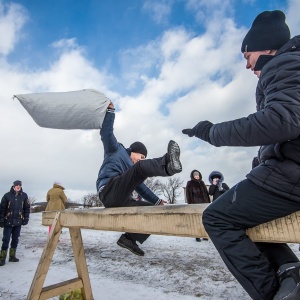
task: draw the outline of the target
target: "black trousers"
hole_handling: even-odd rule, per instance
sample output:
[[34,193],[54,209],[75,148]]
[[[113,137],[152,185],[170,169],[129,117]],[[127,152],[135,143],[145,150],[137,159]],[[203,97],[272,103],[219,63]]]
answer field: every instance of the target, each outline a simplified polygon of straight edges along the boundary
[[19,240],[19,238],[21,230],[21,225],[19,226],[15,226],[11,227],[9,226],[5,226],[3,229],[3,236],[2,241],[3,241],[1,250],[8,250],[9,246],[10,239],[11,237],[11,248],[17,248]]
[[[155,205],[148,202],[142,201],[137,201],[132,198],[132,193],[136,188],[139,185],[145,181],[148,177],[159,176],[168,176],[165,169],[166,161],[166,156],[161,157],[153,159],[141,160],[135,164],[124,173],[109,180],[106,184],[102,191],[99,193],[99,197],[103,204],[106,208],[113,207],[145,206]],[[133,240],[143,243],[150,235],[149,234],[127,233]]]
[[286,263],[298,262],[298,258],[288,246],[287,244],[273,243],[254,243],[246,234],[246,229],[282,217],[286,216],[296,211],[300,210],[300,203],[275,194],[264,189],[254,184],[247,179],[242,181],[221,196],[208,207],[203,214],[203,223],[207,232],[228,268],[235,277],[252,298],[256,300],[268,300],[273,298],[278,289],[278,283],[276,277],[276,272],[279,266]]

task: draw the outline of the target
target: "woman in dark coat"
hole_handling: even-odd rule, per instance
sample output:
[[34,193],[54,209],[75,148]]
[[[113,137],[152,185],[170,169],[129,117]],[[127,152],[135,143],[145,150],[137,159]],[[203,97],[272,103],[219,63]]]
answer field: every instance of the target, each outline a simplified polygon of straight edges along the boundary
[[218,171],[213,171],[209,176],[209,181],[211,185],[210,184],[209,191],[209,195],[212,195],[213,197],[213,201],[217,200],[216,199],[227,191],[229,190],[229,188],[227,184],[222,181],[224,181],[224,177],[222,173]]
[[187,203],[190,204],[210,203],[210,199],[208,193],[207,188],[204,182],[203,182],[201,173],[197,170],[193,170],[190,175],[191,180],[187,182],[186,189],[186,193]]
[[[191,180],[187,182],[186,189],[186,195],[187,203],[190,204],[210,203],[210,200],[206,185],[205,184],[202,179],[202,177],[201,173],[197,170],[193,170],[190,175]],[[198,242],[202,241],[201,240],[200,238],[196,238],[197,243]],[[203,239],[206,240],[208,239]]]

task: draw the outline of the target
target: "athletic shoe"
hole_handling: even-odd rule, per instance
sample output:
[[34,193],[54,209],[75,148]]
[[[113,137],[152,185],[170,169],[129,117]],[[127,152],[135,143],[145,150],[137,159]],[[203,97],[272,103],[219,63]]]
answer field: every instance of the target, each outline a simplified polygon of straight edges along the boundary
[[117,242],[117,243],[119,246],[127,249],[133,253],[139,256],[144,256],[144,251],[141,249],[139,247],[136,243],[136,242],[128,238],[127,238],[123,233]]

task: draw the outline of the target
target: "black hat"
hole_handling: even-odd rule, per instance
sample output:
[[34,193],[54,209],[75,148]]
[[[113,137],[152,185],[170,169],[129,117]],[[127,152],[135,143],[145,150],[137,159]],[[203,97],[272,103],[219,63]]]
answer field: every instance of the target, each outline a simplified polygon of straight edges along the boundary
[[145,155],[143,156],[147,157],[147,149],[143,143],[137,141],[130,145],[131,152],[139,153]]
[[17,185],[22,186],[22,182],[19,180],[17,180],[13,182],[13,186],[19,186]]
[[272,11],[265,11],[259,14],[255,19],[250,29],[246,35],[242,43],[241,50],[242,53],[247,52],[269,50],[278,50],[285,44],[289,41],[290,37],[290,32],[289,28],[285,22],[285,15],[282,11],[278,10]]

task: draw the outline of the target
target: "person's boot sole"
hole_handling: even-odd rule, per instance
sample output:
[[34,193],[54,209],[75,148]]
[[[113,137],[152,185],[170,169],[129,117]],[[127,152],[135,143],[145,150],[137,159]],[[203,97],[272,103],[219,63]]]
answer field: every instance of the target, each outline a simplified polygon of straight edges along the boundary
[[182,170],[182,166],[180,160],[180,148],[178,144],[175,141],[171,140],[169,141],[167,152],[169,156],[169,165],[167,169],[167,172],[171,175],[178,173],[180,173]]
[[119,246],[128,250],[134,254],[138,256],[144,256],[144,254],[135,252],[134,250],[129,247],[127,247],[127,246],[123,244],[118,241],[117,242],[117,243]]

